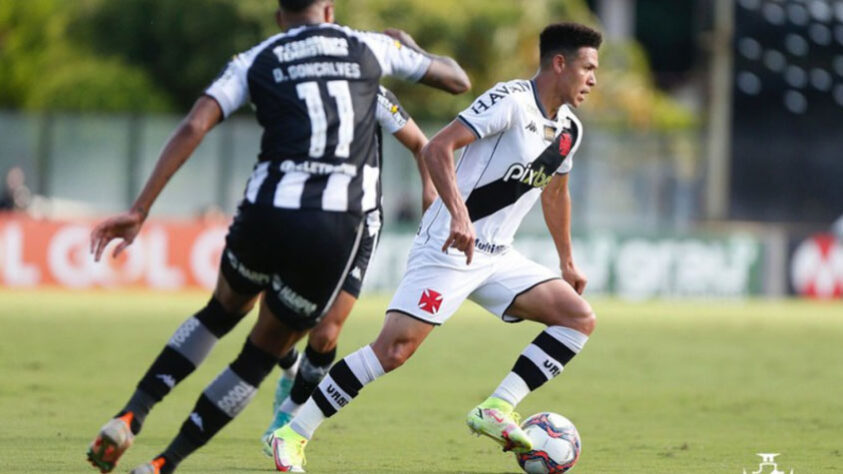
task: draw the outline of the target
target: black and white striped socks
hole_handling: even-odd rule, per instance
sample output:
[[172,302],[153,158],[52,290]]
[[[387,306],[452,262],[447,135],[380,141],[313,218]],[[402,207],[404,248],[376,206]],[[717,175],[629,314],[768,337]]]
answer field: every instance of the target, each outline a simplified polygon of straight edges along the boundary
[[588,340],[588,336],[576,330],[561,326],[550,326],[532,341],[518,358],[512,370],[504,379],[492,395],[515,406],[530,393],[549,380],[561,373],[565,366],[583,347]]
[[[565,365],[583,348],[589,337],[578,331],[563,326],[551,326],[544,331],[522,352],[512,370],[494,392],[493,396],[501,399],[515,406],[532,391],[563,371]],[[371,346],[365,346],[335,364],[291,422],[291,428],[304,437],[310,439],[315,431],[323,421],[347,405],[359,392],[365,386],[385,373]]]
[[296,416],[291,422],[292,429],[309,439],[321,423],[349,403],[359,392],[366,385],[384,374],[383,367],[371,347],[367,345],[336,363],[315,390]]

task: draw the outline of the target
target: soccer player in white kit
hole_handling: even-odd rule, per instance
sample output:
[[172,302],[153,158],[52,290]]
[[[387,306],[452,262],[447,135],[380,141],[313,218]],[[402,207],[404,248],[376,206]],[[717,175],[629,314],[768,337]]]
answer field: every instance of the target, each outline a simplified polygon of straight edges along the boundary
[[150,461],[135,468],[133,474],[171,474],[184,459],[206,444],[246,407],[269,372],[300,338],[324,319],[335,301],[358,253],[369,213],[380,205],[380,158],[376,137],[376,108],[380,77],[389,76],[422,83],[457,94],[470,88],[470,81],[455,60],[422,51],[406,33],[391,29],[388,34],[358,31],[334,23],[334,0],[279,0],[276,21],[284,30],[231,59],[223,73],[209,86],[163,148],[157,164],[131,209],[100,222],[91,233],[91,250],[98,261],[111,240],[120,239],[115,256],[132,243],[140,231],[155,200],[171,178],[213,127],[249,101],[254,105],[256,117],[262,127],[261,150],[226,239],[217,286],[208,304],[182,323],[146,371],[125,406],[101,428],[87,450],[88,461],[102,472],[110,472],[133,442],[150,411],[204,361],[219,339],[230,333],[258,301],[258,317],[238,356],[199,394],[196,404],[167,448]]
[[[570,198],[567,181],[574,155],[582,140],[582,125],[569,109],[578,107],[595,85],[601,33],[577,23],[550,24],[540,35],[540,69],[532,80],[514,80],[493,86],[432,139],[422,153],[440,197],[426,212],[409,255],[407,269],[388,308],[384,326],[375,341],[337,362],[290,423],[274,432],[273,451],[278,470],[302,472],[305,445],[322,422],[350,402],[366,384],[404,364],[435,326],[442,324],[469,298],[505,321],[532,320],[547,326],[525,349],[490,397],[468,412],[467,423],[474,432],[490,437],[508,450],[519,452],[531,450],[531,442],[519,427],[514,408],[528,394],[558,374],[583,347],[595,326],[595,316],[589,304],[581,297],[587,281],[573,262],[570,233]],[[540,196],[545,219],[559,256],[562,277],[513,250],[512,239],[522,219]],[[453,160],[455,149],[464,149],[456,169]]]

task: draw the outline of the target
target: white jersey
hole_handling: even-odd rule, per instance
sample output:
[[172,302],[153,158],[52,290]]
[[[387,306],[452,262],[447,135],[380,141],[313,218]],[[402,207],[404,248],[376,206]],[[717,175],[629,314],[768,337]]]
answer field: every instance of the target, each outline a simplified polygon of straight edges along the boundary
[[[520,224],[554,174],[564,174],[571,170],[573,156],[582,141],[582,125],[565,104],[559,108],[556,118],[549,118],[538,98],[534,81],[515,80],[498,84],[477,98],[473,104],[459,115],[458,119],[476,134],[478,140],[465,147],[455,170],[458,187],[476,231],[476,248],[482,252],[494,254],[506,249],[512,242],[515,233]],[[450,213],[439,198],[423,216],[417,237],[424,244],[442,245],[450,233]]]

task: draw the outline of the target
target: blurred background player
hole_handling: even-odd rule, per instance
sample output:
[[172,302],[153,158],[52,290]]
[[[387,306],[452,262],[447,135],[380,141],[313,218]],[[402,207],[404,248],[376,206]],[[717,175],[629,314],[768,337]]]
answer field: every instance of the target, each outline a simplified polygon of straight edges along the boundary
[[200,364],[219,338],[229,332],[262,295],[258,318],[240,354],[203,392],[175,439],[158,457],[132,471],[136,473],[171,473],[184,458],[207,442],[248,404],[261,382],[279,360],[331,307],[349,271],[364,231],[364,216],[379,206],[379,161],[375,140],[375,106],[380,77],[388,75],[419,82],[457,94],[471,86],[465,73],[453,59],[434,56],[388,36],[334,25],[333,0],[279,0],[278,22],[287,30],[234,57],[225,70],[205,92],[164,147],[154,171],[130,211],[104,221],[92,231],[92,251],[98,261],[110,240],[123,239],[113,253],[117,255],[135,239],[155,199],[173,174],[185,162],[211,128],[251,99],[264,130],[260,155],[226,239],[217,286],[207,306],[182,323],[138,385],[125,407],[101,429],[88,450],[88,460],[103,472],[111,472],[120,456],[132,443],[150,409]]
[[25,211],[29,204],[31,197],[31,193],[26,185],[25,178],[25,174],[22,168],[18,166],[13,166],[5,173],[4,186],[0,195],[0,212]]
[[[327,372],[335,358],[338,338],[344,324],[359,296],[366,273],[377,246],[383,219],[382,207],[375,210],[366,215],[366,230],[340,293],[326,315],[308,334],[308,341],[304,354],[300,355],[294,348],[278,362],[283,372],[277,383],[273,404],[273,419],[262,437],[262,446],[265,453],[271,457],[273,451],[269,442],[271,433],[288,422],[295,414]],[[377,132],[379,156],[383,156],[381,130],[385,130],[392,135],[414,155],[422,181],[422,211],[426,210],[438,196],[421,157],[421,150],[428,140],[416,123],[406,112],[392,92],[382,86],[379,91],[375,114],[378,122]]]
[[[531,392],[558,374],[586,343],[597,322],[591,307],[581,296],[587,280],[573,262],[570,228],[571,202],[567,183],[573,157],[583,137],[582,125],[568,107],[578,107],[595,86],[601,33],[577,23],[561,23],[548,26],[540,34],[540,69],[532,80],[515,80],[496,84],[432,139],[422,153],[440,197],[425,214],[409,256],[406,271],[388,308],[385,324],[375,341],[337,362],[290,423],[274,432],[272,445],[278,471],[303,471],[304,448],[320,424],[349,403],[366,384],[404,364],[434,328],[442,324],[469,298],[508,323],[528,319],[547,326],[520,355],[511,371],[487,399],[468,413],[467,423],[473,432],[492,438],[506,449],[521,452],[531,449],[531,441],[521,429],[513,408]],[[525,257],[510,246],[521,220],[540,196],[546,225],[557,248],[562,277]],[[455,171],[454,151],[463,148],[463,154]],[[423,422],[424,414],[415,413],[414,421]]]

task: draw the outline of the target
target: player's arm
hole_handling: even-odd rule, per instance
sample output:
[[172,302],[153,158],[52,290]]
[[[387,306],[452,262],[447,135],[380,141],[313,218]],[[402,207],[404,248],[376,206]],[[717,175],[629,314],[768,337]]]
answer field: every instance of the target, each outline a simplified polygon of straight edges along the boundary
[[431,60],[430,64],[423,76],[418,81],[426,85],[444,90],[454,94],[460,94],[469,90],[471,86],[471,82],[467,74],[457,62],[451,57],[435,55],[424,50],[416,44],[415,40],[407,33],[398,29],[386,29],[383,33],[399,41],[407,47],[427,57]]
[[422,156],[427,167],[434,185],[451,216],[451,232],[442,249],[444,252],[450,247],[454,247],[466,254],[466,261],[469,265],[473,257],[475,241],[475,234],[468,210],[461,196],[457,183],[454,162],[454,151],[475,141],[478,136],[459,120],[455,120],[435,135],[422,151]]
[[587,281],[586,277],[582,274],[576,266],[573,259],[570,228],[571,216],[571,199],[568,184],[568,174],[556,174],[541,194],[542,210],[547,227],[551,235],[557,250],[563,279],[567,282],[580,294],[584,291]]
[[122,241],[116,248],[113,254],[115,257],[133,242],[148,214],[151,207],[172,176],[188,159],[207,133],[219,122],[223,115],[218,103],[210,97],[202,96],[197,100],[189,114],[184,118],[163,148],[153,171],[140,194],[128,211],[105,220],[94,228],[91,237],[91,250],[97,262],[100,258],[105,248],[111,240],[121,237]]
[[422,211],[424,212],[431,205],[438,195],[429,173],[422,157],[422,149],[428,143],[428,139],[413,120],[409,119],[405,125],[392,135],[413,154],[415,160],[418,168],[420,178],[422,182]]

